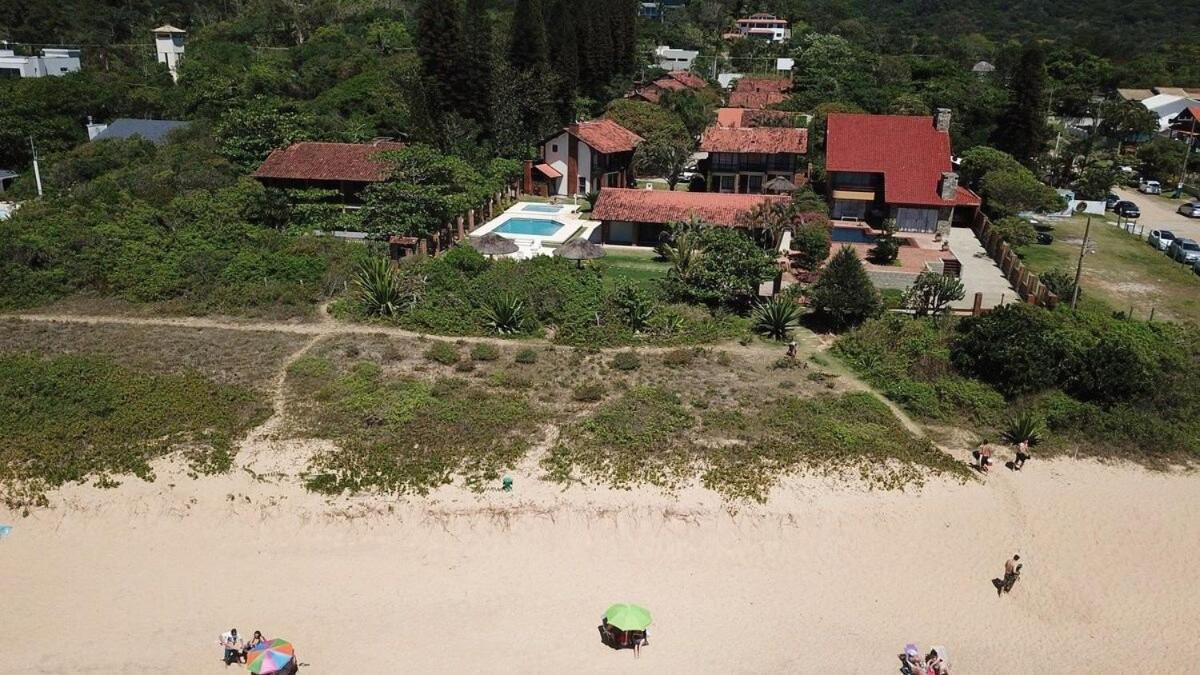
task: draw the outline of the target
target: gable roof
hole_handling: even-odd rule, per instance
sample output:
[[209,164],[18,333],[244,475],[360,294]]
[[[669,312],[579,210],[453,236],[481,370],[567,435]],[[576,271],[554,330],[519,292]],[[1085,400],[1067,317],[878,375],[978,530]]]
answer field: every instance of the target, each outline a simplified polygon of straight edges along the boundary
[[645,139],[607,118],[602,118],[595,120],[568,125],[565,131],[582,141],[595,150],[604,154],[632,151]]
[[297,142],[286,148],[274,150],[254,174],[255,178],[364,182],[380,182],[388,179],[389,167],[376,156],[382,152],[399,150],[405,147],[404,143],[389,142],[378,142],[370,144],[360,144],[317,142]]
[[744,108],[734,108],[726,107],[717,109],[716,124],[723,127],[754,127],[761,126],[764,121],[773,120],[792,119],[795,114],[786,111],[774,110],[764,110]]
[[939,190],[943,172],[952,172],[949,134],[936,129],[933,118],[928,116],[874,115],[837,113],[828,115],[826,150],[826,170],[884,174],[884,198],[887,203],[931,206],[976,205],[980,203],[978,196],[961,186],[954,200],[942,200]]
[[119,118],[110,123],[106,128],[98,133],[92,140],[127,139],[137,136],[156,145],[161,145],[165,143],[170,132],[177,129],[186,128],[190,123],[185,121],[169,120],[158,120],[123,118]]
[[187,32],[182,29],[176,27],[170,24],[165,24],[159,27],[152,30],[152,32],[157,33],[175,33],[182,34]]
[[783,102],[786,98],[786,93],[791,87],[791,82],[786,79],[774,77],[744,76],[735,81],[729,99],[729,107],[758,109]]
[[671,79],[691,89],[702,89],[707,87],[708,83],[701,77],[689,71],[683,70],[675,70],[667,73],[662,79]]
[[788,202],[791,197],[778,195],[714,193],[652,190],[627,188],[602,188],[591,215],[596,219],[663,224],[688,220],[693,216],[704,222],[724,226],[737,226],[742,215],[764,201]]
[[1119,96],[1126,100],[1135,101],[1141,101],[1154,95],[1154,92],[1149,89],[1123,88],[1118,88],[1117,91]]
[[700,142],[700,150],[706,152],[745,153],[759,153],[768,154],[785,153],[804,154],[807,150],[807,129],[784,127],[736,127],[712,126],[705,129]]

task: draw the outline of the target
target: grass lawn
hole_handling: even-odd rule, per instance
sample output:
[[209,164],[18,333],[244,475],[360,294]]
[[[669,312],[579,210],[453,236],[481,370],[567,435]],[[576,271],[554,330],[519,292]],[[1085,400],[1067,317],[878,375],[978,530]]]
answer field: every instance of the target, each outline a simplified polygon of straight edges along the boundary
[[[1112,221],[1093,217],[1092,221],[1090,253],[1085,258],[1081,289],[1084,303],[1102,302],[1115,310],[1128,312],[1132,306],[1134,317],[1145,319],[1154,308],[1156,318],[1200,321],[1200,277],[1193,273],[1190,267],[1177,263],[1147,244],[1144,239],[1131,235],[1112,225]],[[1027,264],[1036,272],[1057,268],[1073,275],[1087,219],[1080,217],[1055,221],[1055,241],[1048,246],[1034,244],[1023,248],[1020,252]]]
[[602,268],[606,276],[628,279],[640,283],[645,283],[665,277],[670,267],[668,263],[657,260],[657,256],[653,250],[642,251],[609,249],[605,257],[595,263]]

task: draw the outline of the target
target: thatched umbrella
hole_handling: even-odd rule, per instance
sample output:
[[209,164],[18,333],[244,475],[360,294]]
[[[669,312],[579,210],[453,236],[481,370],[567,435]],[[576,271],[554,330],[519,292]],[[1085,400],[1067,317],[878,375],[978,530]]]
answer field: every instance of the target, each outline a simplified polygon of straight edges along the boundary
[[592,242],[585,238],[581,237],[568,242],[560,246],[554,250],[554,255],[568,259],[577,261],[577,266],[581,266],[583,260],[590,260],[599,258],[604,256],[606,252],[603,246]]
[[798,188],[794,183],[781,176],[777,176],[763,184],[763,191],[779,194],[796,191]]
[[500,235],[493,232],[489,233],[477,238],[470,238],[470,245],[476,250],[482,254],[490,256],[505,255],[517,252],[520,249],[517,243]]

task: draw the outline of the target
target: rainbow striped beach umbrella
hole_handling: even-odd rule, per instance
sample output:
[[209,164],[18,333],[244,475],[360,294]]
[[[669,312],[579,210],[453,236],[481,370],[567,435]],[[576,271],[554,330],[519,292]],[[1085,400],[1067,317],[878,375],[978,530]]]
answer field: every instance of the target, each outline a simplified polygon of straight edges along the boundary
[[246,659],[247,665],[251,673],[263,675],[280,671],[294,658],[294,648],[292,644],[282,639],[274,639],[248,652]]

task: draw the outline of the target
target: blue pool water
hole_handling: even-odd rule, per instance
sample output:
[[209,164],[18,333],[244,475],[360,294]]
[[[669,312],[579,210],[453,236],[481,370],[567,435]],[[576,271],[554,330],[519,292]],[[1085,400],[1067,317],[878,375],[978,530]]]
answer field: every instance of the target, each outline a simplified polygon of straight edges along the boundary
[[542,204],[538,204],[528,204],[522,207],[521,211],[551,214],[560,212],[564,208],[562,205]]
[[508,234],[527,235],[549,237],[558,232],[565,225],[553,220],[524,218],[509,218],[495,229],[494,232]]
[[860,228],[833,227],[831,235],[831,240],[835,242],[846,243],[869,243],[875,240]]

